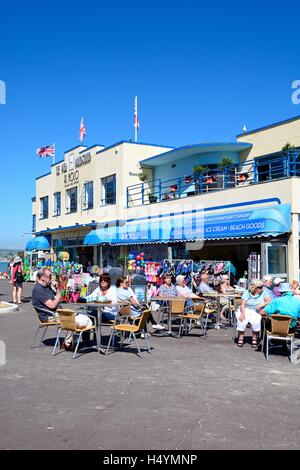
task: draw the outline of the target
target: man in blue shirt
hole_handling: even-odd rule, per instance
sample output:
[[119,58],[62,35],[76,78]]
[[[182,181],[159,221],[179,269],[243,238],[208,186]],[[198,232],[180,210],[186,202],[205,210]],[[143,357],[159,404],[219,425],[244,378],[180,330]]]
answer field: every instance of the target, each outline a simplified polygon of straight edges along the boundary
[[290,325],[290,331],[296,327],[297,321],[300,317],[300,299],[293,294],[291,287],[288,283],[281,283],[279,289],[281,296],[276,298],[271,302],[261,311],[261,315],[265,315],[269,316],[273,314],[279,314],[293,317]]
[[275,299],[275,294],[274,296],[272,288],[273,280],[272,276],[268,275],[265,275],[262,280],[263,280],[263,286],[264,284],[263,290],[272,300]]

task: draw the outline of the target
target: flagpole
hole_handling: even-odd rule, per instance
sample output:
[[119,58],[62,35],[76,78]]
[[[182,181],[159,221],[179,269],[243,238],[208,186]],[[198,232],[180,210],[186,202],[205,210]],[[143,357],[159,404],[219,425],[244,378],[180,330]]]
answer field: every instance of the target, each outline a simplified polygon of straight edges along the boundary
[[55,163],[55,154],[56,150],[55,143],[53,143],[54,149],[54,153],[52,159],[52,165],[56,164]]
[[134,122],[135,126],[135,139],[134,137],[135,142],[137,142],[138,134],[138,111],[137,96],[135,96],[135,124]]

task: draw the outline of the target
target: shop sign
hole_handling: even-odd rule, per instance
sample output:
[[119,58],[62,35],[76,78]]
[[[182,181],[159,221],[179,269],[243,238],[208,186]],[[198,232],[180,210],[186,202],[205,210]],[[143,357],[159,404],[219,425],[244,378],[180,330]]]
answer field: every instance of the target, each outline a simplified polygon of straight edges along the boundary
[[275,236],[279,234],[291,232],[291,207],[289,203],[276,206],[259,208],[246,211],[237,211],[233,213],[228,213],[218,214],[211,216],[205,216],[204,231],[204,238],[217,238],[236,237],[256,235]]
[[72,171],[64,175],[64,183],[65,187],[71,186],[78,182],[79,178],[79,171],[77,170],[73,171]]

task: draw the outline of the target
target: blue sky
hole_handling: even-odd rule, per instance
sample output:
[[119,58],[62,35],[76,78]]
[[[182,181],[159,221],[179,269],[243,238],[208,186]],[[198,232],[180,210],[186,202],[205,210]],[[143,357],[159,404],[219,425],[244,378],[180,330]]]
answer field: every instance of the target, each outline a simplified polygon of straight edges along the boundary
[[22,233],[31,231],[31,197],[35,195],[35,178],[50,171],[51,158],[39,159],[35,154],[36,148],[55,142],[57,151],[56,160],[62,160],[64,151],[79,144],[78,133],[80,119],[83,114],[88,135],[84,143],[89,146],[97,143],[107,145],[133,137],[133,96],[138,95],[140,128],[139,138],[141,142],[178,146],[207,141],[233,141],[244,125],[250,130],[300,114],[300,105],[293,105],[291,99],[291,83],[300,78],[299,62],[299,28],[300,6],[298,1],[275,2],[254,0],[250,2],[222,1],[206,2],[196,1],[117,1],[112,2],[36,0],[24,2],[15,0],[1,5],[0,50],[0,79],[6,82],[6,105],[0,104],[0,119],[1,127],[0,154],[2,165],[0,215],[1,219],[0,248],[23,248],[29,236],[21,237]]

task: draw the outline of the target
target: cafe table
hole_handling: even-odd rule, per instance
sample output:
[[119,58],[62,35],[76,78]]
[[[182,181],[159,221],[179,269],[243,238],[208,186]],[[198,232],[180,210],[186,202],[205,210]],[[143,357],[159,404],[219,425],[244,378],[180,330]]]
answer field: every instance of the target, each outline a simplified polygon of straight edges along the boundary
[[215,329],[220,329],[221,327],[226,328],[227,326],[221,323],[220,319],[221,307],[220,301],[221,297],[226,297],[228,298],[228,302],[229,304],[231,299],[236,300],[238,300],[242,297],[238,294],[232,293],[225,294],[212,291],[213,292],[209,292],[203,293],[203,297],[210,299],[214,298],[216,300],[217,304],[217,316],[216,320]]
[[[161,295],[163,296],[159,296],[151,297],[150,301],[162,301],[166,306],[167,304],[168,318],[168,329],[167,331],[163,331],[163,330],[159,332],[159,336],[174,336],[178,337],[178,335],[173,333],[171,327],[172,316],[171,311],[171,302],[175,300],[187,300],[189,299],[177,296],[167,296]],[[201,298],[195,294],[192,294],[190,298],[194,301],[199,300],[201,300]]]
[[[95,302],[77,303],[72,303],[66,304],[66,308],[76,309],[76,313],[80,313],[84,314],[88,316],[92,319],[96,319],[97,337],[97,347],[98,353],[105,354],[105,348],[102,344],[102,320],[103,312],[105,307],[117,307],[118,311],[116,319],[123,319],[128,317],[131,314],[129,313],[125,315],[120,313],[120,309],[131,304],[127,301],[120,301],[116,302],[108,301],[93,301]],[[94,308],[97,312],[96,315],[88,311],[90,308]]]

